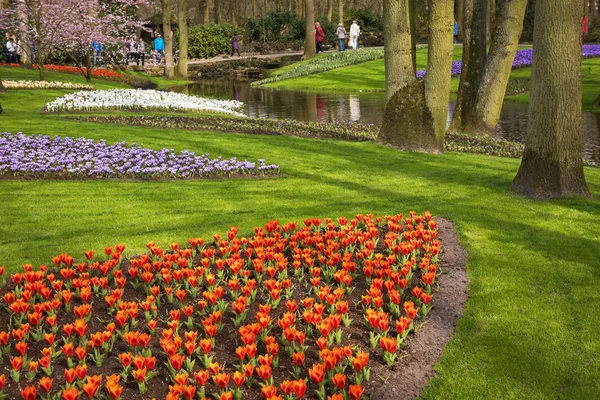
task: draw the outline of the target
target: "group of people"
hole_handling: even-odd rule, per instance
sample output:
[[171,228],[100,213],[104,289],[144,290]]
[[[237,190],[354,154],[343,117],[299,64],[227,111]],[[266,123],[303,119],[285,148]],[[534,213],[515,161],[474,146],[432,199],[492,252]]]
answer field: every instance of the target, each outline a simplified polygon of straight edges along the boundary
[[[360,34],[360,27],[355,19],[350,28],[350,32],[348,33],[345,28],[343,23],[339,23],[336,31],[336,35],[338,40],[338,51],[344,51],[346,48],[346,36],[349,36],[348,44],[348,48],[353,49],[358,49],[358,41]],[[325,33],[322,27],[319,22],[315,22],[315,39],[316,43],[317,53],[324,52]]]
[[[27,53],[27,49],[24,43],[17,39],[16,35],[12,35],[6,31],[5,36],[3,43],[3,51],[4,57],[6,62],[11,64],[20,63],[21,57],[25,57]],[[33,46],[31,46],[30,51],[31,57],[33,62],[35,56],[35,52]]]
[[[135,62],[137,66],[145,67],[147,45],[141,37],[139,39],[131,38],[125,45],[123,49],[123,55],[125,59],[125,65],[130,65],[130,63]],[[153,43],[154,50],[153,51],[156,63],[159,64],[164,59],[165,43],[160,33],[157,33]],[[94,66],[99,66],[102,64],[103,44],[99,42],[95,41],[90,45],[93,53]]]

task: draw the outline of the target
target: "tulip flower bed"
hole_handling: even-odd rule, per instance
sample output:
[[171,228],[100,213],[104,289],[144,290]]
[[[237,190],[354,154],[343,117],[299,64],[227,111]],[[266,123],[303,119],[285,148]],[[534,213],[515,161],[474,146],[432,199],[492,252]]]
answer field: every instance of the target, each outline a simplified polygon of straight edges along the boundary
[[[512,67],[513,69],[527,67],[531,66],[533,62],[533,48],[520,50],[516,52]],[[582,46],[582,54],[583,58],[589,58],[600,57],[600,44],[587,44]],[[457,76],[461,74],[462,68],[462,61],[453,61],[452,66],[452,75]],[[426,70],[419,70],[416,74],[418,79],[424,78],[426,74]]]
[[408,217],[359,215],[352,219],[306,219],[303,224],[270,222],[254,229],[253,237],[238,237],[238,229],[233,227],[222,237],[216,234],[209,242],[197,237],[188,240],[189,248],[174,242],[166,250],[151,242],[147,244],[148,253],[128,259],[123,258],[124,244],[105,248],[102,256],[90,251],[76,258],[66,253],[53,257],[51,267],[27,265],[3,281],[1,319],[7,321],[0,333],[0,397],[34,399],[123,398],[201,399],[213,396],[218,399],[296,399],[303,398],[360,399],[377,384],[374,379],[398,361],[404,341],[431,309],[440,247],[436,223],[429,212],[419,215],[412,212]]
[[65,82],[55,81],[40,81],[22,80],[17,81],[2,81],[2,85],[7,89],[65,89],[86,90],[93,89],[93,86],[84,84],[78,84]]
[[140,111],[173,111],[212,112],[225,113],[240,116],[245,116],[237,111],[242,107],[243,103],[233,100],[218,100],[186,95],[178,93],[153,90],[129,89],[114,89],[111,90],[84,91],[68,94],[54,100],[46,105],[46,110],[50,112],[73,111],[108,111],[117,110]]
[[156,151],[139,147],[135,145],[127,146],[125,142],[110,145],[103,141],[98,142],[81,138],[62,137],[56,136],[53,140],[50,136],[0,133],[0,176],[32,176],[38,178],[48,177],[57,178],[97,178],[101,177],[118,178],[124,177],[135,178],[191,178],[276,175],[279,171],[279,166],[272,164],[268,165],[260,158],[258,167],[255,162],[241,161],[234,159],[210,158],[209,154],[198,156],[188,151],[177,153],[170,149]]

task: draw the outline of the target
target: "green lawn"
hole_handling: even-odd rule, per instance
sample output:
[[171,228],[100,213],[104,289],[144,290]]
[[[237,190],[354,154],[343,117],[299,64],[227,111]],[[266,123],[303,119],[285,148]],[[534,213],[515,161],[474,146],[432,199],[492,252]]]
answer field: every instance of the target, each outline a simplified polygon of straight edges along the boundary
[[160,182],[104,181],[0,181],[0,262],[12,271],[24,263],[47,264],[60,252],[71,252],[79,261],[87,249],[101,250],[108,244],[127,243],[126,255],[139,254],[150,239],[164,246],[174,241],[185,242],[188,237],[224,233],[231,225],[239,226],[241,234],[251,234],[252,228],[276,217],[283,222],[311,217],[338,217],[370,212],[380,215],[427,210],[453,221],[468,252],[469,300],[454,335],[436,369],[438,373],[423,394],[423,399],[572,399],[597,398],[600,391],[600,338],[597,319],[600,312],[600,199],[600,170],[588,168],[584,171],[594,198],[535,201],[514,195],[507,191],[520,163],[516,160],[455,153],[436,155],[399,152],[381,145],[290,137],[180,131],[73,122],[54,115],[39,115],[42,104],[65,91],[21,90],[0,94],[5,113],[0,115],[1,131],[69,135],[94,139],[135,142],[154,149],[165,147],[254,160],[262,157],[281,166],[284,177],[262,180],[221,180]]

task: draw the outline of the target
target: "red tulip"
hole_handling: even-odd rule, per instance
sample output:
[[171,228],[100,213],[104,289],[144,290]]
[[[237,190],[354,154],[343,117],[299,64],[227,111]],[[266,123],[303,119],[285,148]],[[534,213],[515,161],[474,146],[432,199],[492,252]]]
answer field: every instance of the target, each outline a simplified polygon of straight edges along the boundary
[[360,399],[360,398],[364,392],[364,388],[360,385],[350,385],[349,388],[348,393],[350,397],[352,400],[356,400]]
[[292,382],[292,389],[297,397],[300,398],[304,397],[305,394],[307,389],[306,382],[302,379],[300,379]]
[[77,400],[79,396],[79,392],[77,388],[73,387],[74,388],[68,388],[63,390],[62,393],[62,399],[65,400]]
[[37,395],[36,394],[36,390],[35,386],[28,386],[23,389],[20,392],[23,399],[24,400],[35,400]]
[[309,369],[309,376],[313,381],[317,383],[321,383],[323,381],[325,374],[325,365],[323,364],[313,364],[313,367]]

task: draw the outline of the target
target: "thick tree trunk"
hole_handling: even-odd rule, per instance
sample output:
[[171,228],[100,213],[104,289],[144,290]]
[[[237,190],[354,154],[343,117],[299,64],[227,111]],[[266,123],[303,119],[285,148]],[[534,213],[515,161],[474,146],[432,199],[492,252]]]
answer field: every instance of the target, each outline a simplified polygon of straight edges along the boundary
[[486,60],[486,18],[487,0],[464,0],[464,21],[462,67],[456,104],[453,114],[452,122],[449,130],[454,132],[463,130],[463,123],[469,120],[469,115],[472,113],[475,106],[480,82],[485,68]]
[[413,66],[412,51],[412,44],[410,24],[409,5],[409,0],[384,0],[384,36],[386,40],[384,48],[385,72],[386,80],[386,96],[388,100],[400,89],[407,84],[415,80],[415,70]]
[[[439,151],[439,147],[435,144],[435,133],[432,114],[426,101],[424,81],[416,80],[413,64],[409,0],[385,0],[384,7],[384,35],[386,39],[384,50],[386,73],[386,88],[387,102],[382,126],[379,133],[379,140],[386,144],[403,150],[428,152],[433,151]],[[436,76],[438,70],[434,67]]]
[[512,190],[531,197],[590,196],[585,180],[582,159],[581,109],[582,105],[581,60],[581,30],[582,12],[580,0],[537,0],[535,14],[534,41],[535,52],[532,69],[528,130],[523,158],[518,172],[513,182]]
[[344,5],[343,0],[338,0],[338,23],[344,23]]
[[171,27],[171,7],[170,0],[161,0],[162,4],[162,11],[163,33],[163,37],[165,45],[165,79],[174,79],[175,75],[175,69],[173,57],[173,37]]
[[178,77],[182,79],[188,79],[188,33],[187,10],[187,0],[178,0],[178,15],[179,37],[179,57],[177,67]]
[[431,138],[430,151],[442,153],[447,120],[451,85],[451,72],[453,53],[453,42],[454,0],[429,0],[430,20],[427,72],[425,80],[425,95],[427,104],[432,116],[435,136]]
[[456,20],[458,24],[459,31],[459,35],[463,35],[464,29],[464,6],[463,4],[464,0],[456,0]]
[[316,55],[315,29],[314,8],[314,0],[305,0],[305,37],[304,54],[303,59],[308,59]]
[[329,22],[331,22],[333,17],[333,6],[334,4],[333,0],[327,0],[327,18]]
[[487,39],[488,43],[491,43],[495,31],[496,11],[496,0],[489,0],[488,4],[487,23]]
[[493,41],[488,55],[485,71],[481,79],[474,111],[468,120],[464,121],[464,131],[481,135],[494,135],[499,120],[507,84],[512,69],[512,65],[518,46],[518,42],[523,26],[523,21],[527,0],[504,1],[499,12]]
[[256,18],[258,15],[258,7],[257,0],[252,0],[252,14],[253,18]]

